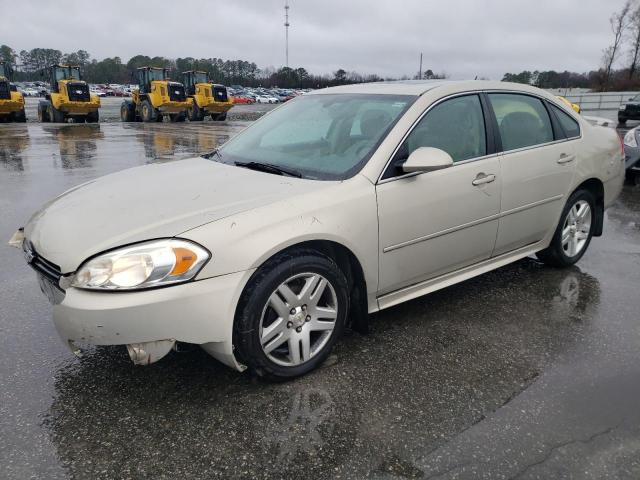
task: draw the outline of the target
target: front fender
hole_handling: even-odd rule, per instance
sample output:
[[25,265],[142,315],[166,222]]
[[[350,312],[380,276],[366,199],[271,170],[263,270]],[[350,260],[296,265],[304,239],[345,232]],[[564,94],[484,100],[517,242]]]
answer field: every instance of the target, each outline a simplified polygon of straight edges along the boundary
[[286,248],[304,242],[322,240],[338,243],[353,252],[362,267],[369,294],[376,294],[378,282],[378,229],[377,206],[374,186],[365,178],[359,175],[351,179],[305,194],[297,195],[285,200],[227,217],[180,234],[179,236],[200,243],[212,252],[212,259],[199,274],[198,279],[207,278],[260,267],[265,261]]

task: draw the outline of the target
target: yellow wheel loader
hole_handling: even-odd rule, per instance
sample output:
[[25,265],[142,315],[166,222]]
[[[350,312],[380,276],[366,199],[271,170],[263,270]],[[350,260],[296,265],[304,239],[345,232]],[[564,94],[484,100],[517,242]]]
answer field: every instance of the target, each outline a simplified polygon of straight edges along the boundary
[[0,122],[13,121],[22,123],[26,122],[25,106],[23,94],[18,92],[16,86],[10,83],[11,72],[11,68],[8,63],[0,61]]
[[41,122],[64,123],[71,118],[76,122],[98,123],[99,119],[100,100],[98,96],[90,93],[89,85],[81,78],[80,67],[67,65],[53,65],[46,69],[51,91],[45,96],[45,100],[40,101],[38,107],[38,118]]
[[232,97],[229,96],[225,86],[211,83],[206,72],[200,71],[187,71],[182,73],[183,81],[187,94],[190,98],[191,106],[188,112],[188,117],[190,121],[202,121],[207,115],[211,116],[212,120],[222,121],[226,120],[227,112],[234,104]]
[[178,82],[170,81],[167,68],[149,67],[142,67],[137,69],[138,83],[139,88],[133,91],[131,100],[124,100],[121,106],[121,120],[126,122],[137,121],[149,122],[162,121],[165,115],[169,117],[172,122],[181,122],[185,120],[190,103],[186,95],[184,86]]

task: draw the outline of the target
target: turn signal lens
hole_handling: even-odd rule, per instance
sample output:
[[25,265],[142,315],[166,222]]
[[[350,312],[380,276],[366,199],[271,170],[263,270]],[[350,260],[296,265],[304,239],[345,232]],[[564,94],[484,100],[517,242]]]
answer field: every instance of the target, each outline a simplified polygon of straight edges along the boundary
[[172,248],[175,256],[175,265],[170,274],[171,276],[182,275],[188,271],[197,260],[197,254],[190,250],[186,248]]

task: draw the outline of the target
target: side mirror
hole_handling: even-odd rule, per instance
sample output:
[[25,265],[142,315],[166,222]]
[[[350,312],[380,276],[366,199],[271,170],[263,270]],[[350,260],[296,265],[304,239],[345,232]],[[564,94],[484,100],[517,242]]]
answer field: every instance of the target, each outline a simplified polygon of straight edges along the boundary
[[416,172],[425,172],[443,169],[453,166],[453,159],[448,153],[440,149],[429,147],[420,147],[411,153],[409,157],[402,166],[402,170],[407,173]]
[[633,101],[634,97],[630,97],[629,99],[628,97],[628,101]]

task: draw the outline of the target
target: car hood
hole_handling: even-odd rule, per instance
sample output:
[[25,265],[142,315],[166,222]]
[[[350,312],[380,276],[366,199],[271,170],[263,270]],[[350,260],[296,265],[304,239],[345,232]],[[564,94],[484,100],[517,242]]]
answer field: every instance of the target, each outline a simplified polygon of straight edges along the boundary
[[156,238],[171,237],[204,224],[302,193],[306,193],[334,183],[286,177],[227,165],[202,158],[192,159],[136,167],[106,176],[71,189],[54,199],[33,215],[25,227],[25,236],[39,255],[60,267],[63,273],[75,271],[82,262],[91,256],[115,247]]

